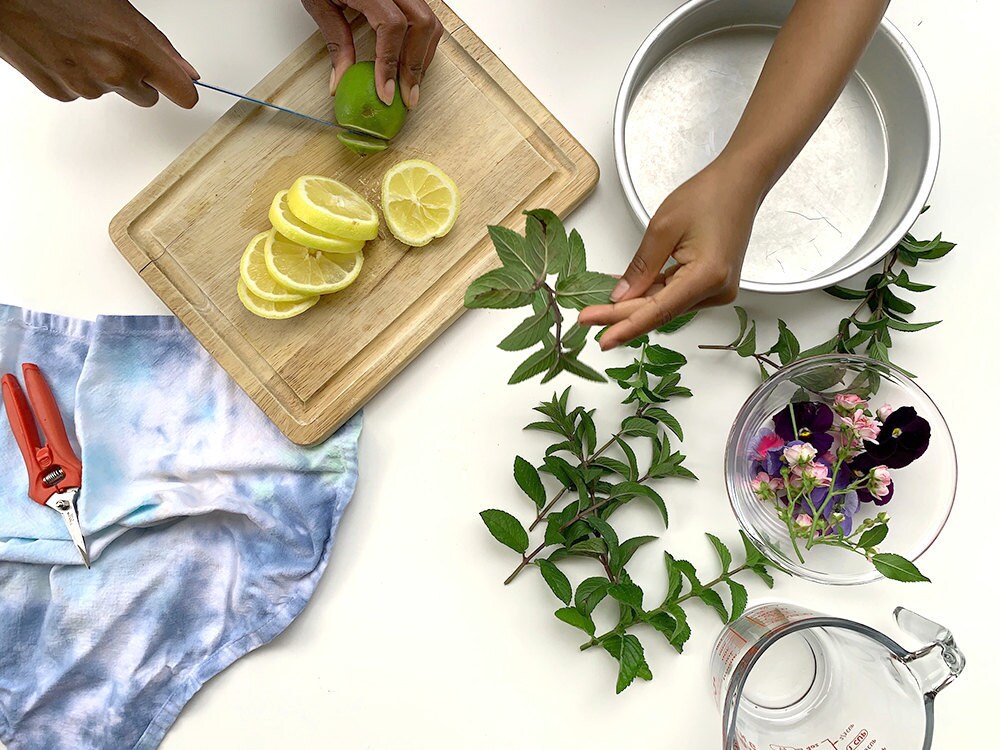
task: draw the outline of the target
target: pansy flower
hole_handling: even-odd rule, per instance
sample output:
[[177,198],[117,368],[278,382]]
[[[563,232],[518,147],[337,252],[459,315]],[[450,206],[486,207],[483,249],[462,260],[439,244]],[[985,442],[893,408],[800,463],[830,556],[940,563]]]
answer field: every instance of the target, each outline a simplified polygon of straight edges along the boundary
[[870,458],[869,470],[878,465],[883,465],[889,469],[903,468],[922,456],[928,448],[931,432],[929,423],[917,414],[913,407],[906,406],[898,409],[889,414],[880,430],[877,443],[866,440],[864,446],[867,454]]
[[776,434],[787,442],[800,441],[811,443],[819,455],[830,450],[833,443],[833,437],[829,432],[834,422],[834,412],[825,404],[814,402],[795,402],[777,413],[773,419]]
[[785,440],[772,431],[765,431],[760,437],[753,453],[753,458],[759,461],[764,461],[769,451],[773,448],[780,448],[784,446]]

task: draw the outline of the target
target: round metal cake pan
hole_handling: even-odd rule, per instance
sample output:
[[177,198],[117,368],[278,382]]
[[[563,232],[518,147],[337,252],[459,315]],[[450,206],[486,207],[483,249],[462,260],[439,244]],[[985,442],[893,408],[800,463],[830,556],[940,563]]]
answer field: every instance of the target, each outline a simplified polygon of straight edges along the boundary
[[[836,284],[879,261],[898,243],[915,221],[927,201],[937,169],[940,147],[940,127],[936,101],[928,75],[910,44],[888,20],[883,20],[849,84],[815,135],[764,201],[756,219],[741,278],[742,289],[772,293],[800,292]],[[629,65],[617,99],[614,121],[615,160],[622,186],[635,217],[644,228],[658,205],[672,190],[712,161],[727,143],[756,82],[770,46],[795,1],[791,0],[690,0],[660,23],[642,44]]]

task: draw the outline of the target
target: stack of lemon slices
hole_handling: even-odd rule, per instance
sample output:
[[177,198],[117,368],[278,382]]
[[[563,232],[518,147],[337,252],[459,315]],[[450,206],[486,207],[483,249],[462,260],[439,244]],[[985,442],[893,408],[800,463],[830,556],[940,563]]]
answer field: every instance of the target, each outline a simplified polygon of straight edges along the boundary
[[[240,263],[239,298],[250,312],[267,319],[287,319],[302,314],[317,304],[321,295],[334,293],[349,287],[358,277],[362,269],[364,244],[378,235],[380,219],[373,206],[360,195],[342,183],[322,176],[306,175],[297,179],[289,189],[276,194],[269,210],[271,229],[254,237],[245,250]],[[455,183],[435,165],[422,160],[408,160],[395,165],[384,175],[381,197],[383,211],[389,230],[397,240],[410,247],[423,247],[433,240],[444,236],[454,227],[459,211],[459,195]]]
[[341,183],[321,176],[307,175],[297,179],[288,190],[276,193],[268,215],[273,228],[254,237],[245,250],[240,263],[239,298],[247,309],[258,316],[270,319],[286,319],[301,314],[315,305],[321,295],[342,291],[356,280],[362,269],[364,244],[378,235],[379,220],[375,209],[357,193]]

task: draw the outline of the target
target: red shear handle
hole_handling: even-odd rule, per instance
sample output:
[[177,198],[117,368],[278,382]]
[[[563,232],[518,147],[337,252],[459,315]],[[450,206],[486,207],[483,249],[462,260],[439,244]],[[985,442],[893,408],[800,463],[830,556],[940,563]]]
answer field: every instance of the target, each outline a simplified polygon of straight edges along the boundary
[[37,452],[40,447],[40,441],[34,417],[19,383],[13,375],[7,374],[2,377],[2,392],[4,405],[12,431],[22,454],[26,466],[31,498],[37,502],[44,504],[47,498],[41,499],[35,496],[34,488],[42,473],[37,457]]
[[66,477],[56,485],[61,489],[81,486],[82,474],[81,464],[69,441],[62,415],[48,384],[37,365],[26,363],[22,369],[27,395],[46,440],[46,448],[49,453],[52,465],[57,465],[63,469]]

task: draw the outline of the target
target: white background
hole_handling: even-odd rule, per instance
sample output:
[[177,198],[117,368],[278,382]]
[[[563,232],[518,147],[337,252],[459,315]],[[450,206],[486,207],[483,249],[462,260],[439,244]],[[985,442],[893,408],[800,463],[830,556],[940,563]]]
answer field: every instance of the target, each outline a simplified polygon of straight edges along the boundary
[[[551,616],[558,603],[534,573],[502,588],[514,556],[490,540],[476,513],[487,506],[528,512],[509,475],[515,452],[537,461],[544,443],[519,431],[550,386],[504,384],[518,360],[494,346],[520,319],[513,313],[474,312],[464,316],[368,406],[362,447],[362,479],[339,533],[329,570],[305,613],[273,644],[241,660],[205,688],[186,709],[162,746],[170,750],[333,746],[347,748],[604,748],[642,743],[645,747],[710,748],[719,746],[719,717],[709,692],[707,655],[720,626],[714,614],[692,609],[693,637],[684,656],[673,654],[653,633],[643,635],[655,679],[614,696],[615,665],[605,653],[577,651],[580,635]],[[996,677],[991,673],[997,524],[996,284],[1000,263],[996,239],[998,145],[997,5],[978,1],[897,0],[888,13],[921,54],[937,90],[942,115],[943,153],[931,208],[915,229],[920,237],[943,231],[960,249],[916,278],[940,285],[919,300],[921,319],[946,319],[942,326],[917,334],[898,335],[895,356],[935,396],[957,436],[962,475],[956,511],[938,542],[920,563],[935,585],[876,584],[856,589],[835,589],[784,578],[772,594],[751,580],[751,602],[775,597],[861,620],[897,636],[889,614],[897,603],[912,607],[952,627],[970,662],[966,672],[938,701],[937,748],[987,747],[995,719]],[[162,104],[146,112],[117,99],[62,104],[48,100],[0,64],[0,204],[5,228],[0,243],[0,301],[86,318],[102,313],[158,313],[166,311],[120,256],[106,236],[110,217],[232,104],[212,93],[191,113]],[[454,9],[599,160],[604,175],[596,193],[570,220],[587,241],[593,268],[621,271],[641,238],[618,188],[611,150],[611,114],[619,82],[632,53],[655,23],[680,3],[663,0],[505,0],[452,0]],[[631,568],[651,599],[662,593],[662,546],[710,570],[714,564],[703,530],[735,542],[737,529],[723,491],[721,460],[728,423],[755,383],[754,367],[723,354],[695,352],[696,345],[731,339],[732,312],[708,313],[671,343],[693,357],[684,377],[697,396],[676,409],[689,434],[685,449],[701,482],[665,484],[673,524],[660,543],[641,549]],[[310,33],[310,21],[296,2],[182,0],[139,4],[208,80],[246,91]],[[780,314],[811,344],[827,336],[844,307],[822,295],[776,298],[746,294],[739,301],[764,322]],[[614,386],[573,386],[605,412],[606,424],[620,417]],[[631,532],[657,528],[655,514],[639,509],[626,518]],[[591,352],[590,360],[609,367],[624,357]]]

